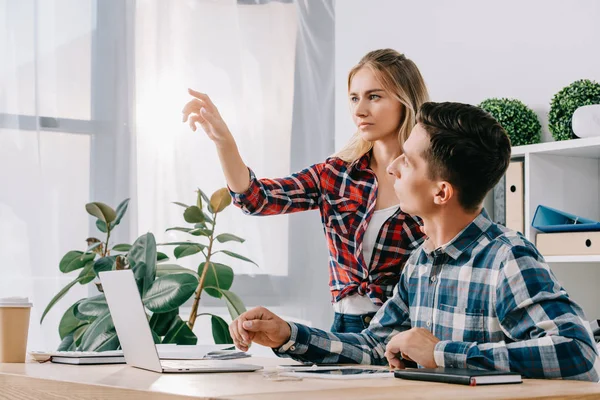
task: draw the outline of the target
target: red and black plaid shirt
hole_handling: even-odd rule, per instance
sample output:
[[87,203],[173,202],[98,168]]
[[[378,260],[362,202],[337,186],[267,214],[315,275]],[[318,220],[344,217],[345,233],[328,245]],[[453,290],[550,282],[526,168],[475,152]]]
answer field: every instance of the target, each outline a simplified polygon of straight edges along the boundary
[[353,293],[369,296],[375,304],[381,305],[392,295],[393,289],[399,280],[400,273],[411,252],[423,243],[423,236],[417,219],[399,210],[383,224],[375,244],[371,260],[364,260],[362,248],[363,237],[374,210],[377,196],[377,184],[375,175],[369,167],[370,153],[350,164],[338,158],[331,158],[285,178],[275,179],[257,179],[250,169],[250,186],[245,193],[231,193],[234,203],[247,214],[258,215],[275,215],[315,209],[319,208],[329,248],[330,284],[333,303]]

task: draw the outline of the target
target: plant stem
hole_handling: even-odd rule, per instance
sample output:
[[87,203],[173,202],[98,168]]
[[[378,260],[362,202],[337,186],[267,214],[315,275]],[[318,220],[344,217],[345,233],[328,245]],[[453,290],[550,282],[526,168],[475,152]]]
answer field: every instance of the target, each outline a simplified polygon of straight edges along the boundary
[[199,283],[197,291],[195,295],[194,301],[188,321],[188,326],[192,331],[197,317],[197,312],[207,272],[210,264],[210,260],[212,255],[212,248],[214,241],[214,236],[217,214],[215,213],[213,217],[213,228],[209,240],[209,244],[204,267],[202,274],[199,279]]
[[102,257],[105,257],[110,254],[109,253],[108,247],[111,230],[109,226],[109,224],[107,224],[107,236]]

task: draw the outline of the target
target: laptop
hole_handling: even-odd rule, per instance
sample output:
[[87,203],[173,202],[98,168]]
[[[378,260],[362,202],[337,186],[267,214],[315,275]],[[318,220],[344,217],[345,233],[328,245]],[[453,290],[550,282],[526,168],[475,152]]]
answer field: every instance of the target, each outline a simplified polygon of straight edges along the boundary
[[262,366],[211,360],[160,360],[147,317],[132,270],[102,271],[99,275],[106,299],[123,352],[127,364],[139,368],[161,373],[205,373],[228,372],[252,372],[263,368]]

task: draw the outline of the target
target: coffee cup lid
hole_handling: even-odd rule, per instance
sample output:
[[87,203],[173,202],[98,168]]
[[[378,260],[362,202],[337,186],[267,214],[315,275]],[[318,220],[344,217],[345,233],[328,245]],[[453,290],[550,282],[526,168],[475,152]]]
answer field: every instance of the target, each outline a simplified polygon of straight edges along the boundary
[[0,298],[0,307],[17,307],[21,308],[26,307],[32,307],[32,303],[29,302],[29,298],[27,297],[8,297],[6,298]]

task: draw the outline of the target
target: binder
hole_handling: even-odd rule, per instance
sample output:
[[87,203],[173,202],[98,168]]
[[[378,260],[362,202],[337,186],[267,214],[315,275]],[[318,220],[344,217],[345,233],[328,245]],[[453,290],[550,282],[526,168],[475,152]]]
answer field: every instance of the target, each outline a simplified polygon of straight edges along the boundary
[[493,219],[495,223],[500,224],[506,226],[505,196],[506,176],[504,175],[496,185],[493,189]]
[[568,255],[600,255],[600,232],[573,232],[551,233],[538,233],[536,236],[536,246],[540,253],[545,256]]
[[523,161],[514,161],[510,163],[506,173],[505,186],[505,201],[506,223],[506,227],[519,232],[524,233],[524,188]]

